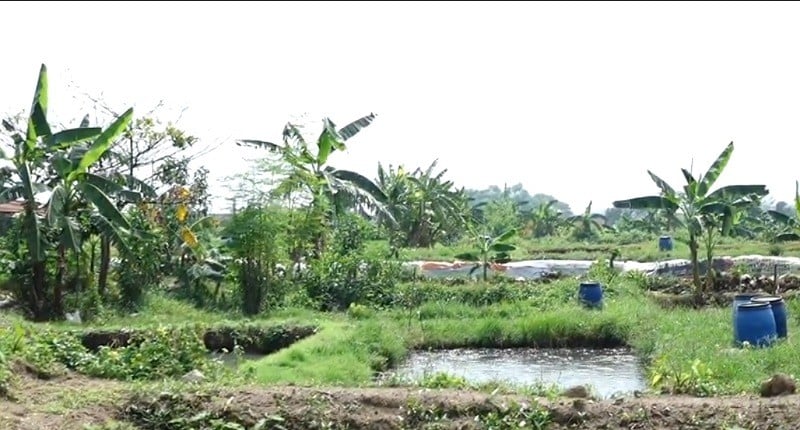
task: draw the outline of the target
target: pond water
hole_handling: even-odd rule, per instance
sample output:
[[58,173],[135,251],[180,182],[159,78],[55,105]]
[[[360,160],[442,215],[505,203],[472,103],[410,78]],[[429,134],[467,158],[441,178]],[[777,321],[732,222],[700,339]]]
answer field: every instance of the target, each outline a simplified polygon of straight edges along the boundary
[[396,377],[406,381],[422,379],[425,375],[441,372],[465,378],[468,382],[475,383],[502,381],[518,386],[547,385],[555,384],[563,389],[578,385],[590,385],[594,394],[603,398],[618,394],[628,394],[647,387],[638,358],[625,348],[601,349],[458,349],[412,353],[408,360],[394,371]]

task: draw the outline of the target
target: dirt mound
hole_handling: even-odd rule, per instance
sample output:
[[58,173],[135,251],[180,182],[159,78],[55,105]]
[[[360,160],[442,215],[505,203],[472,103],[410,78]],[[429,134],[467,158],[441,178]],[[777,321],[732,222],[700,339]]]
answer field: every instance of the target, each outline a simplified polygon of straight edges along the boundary
[[665,396],[623,399],[593,402],[582,399],[553,401],[535,400],[521,396],[496,396],[470,391],[413,389],[409,388],[319,389],[288,387],[274,387],[267,389],[248,389],[191,395],[159,395],[134,397],[124,408],[123,417],[145,428],[155,429],[177,419],[218,420],[233,422],[249,427],[261,424],[278,424],[287,429],[342,428],[394,429],[407,428],[429,428],[435,422],[437,428],[486,428],[487,424],[527,420],[531,424],[552,421],[548,428],[625,428],[648,429],[678,428],[717,429],[736,425],[750,429],[774,429],[789,428],[800,419],[800,411],[796,407],[798,396],[788,396],[766,399],[751,397],[702,398]]
[[582,428],[587,429],[625,428],[630,429],[711,429],[734,428],[761,429],[791,429],[800,421],[799,395],[792,395],[769,398],[749,396],[702,398],[678,396],[659,396],[598,401],[575,399],[545,400],[516,395],[492,395],[474,391],[407,388],[308,388],[292,387],[192,388],[191,392],[164,391],[163,386],[149,393],[131,390],[120,382],[90,378],[72,373],[46,380],[39,379],[21,368],[14,385],[15,400],[0,400],[0,428],[11,430],[84,429],[87,424],[100,425],[115,421],[125,421],[141,429],[220,428],[225,424],[236,423],[251,429],[260,424],[265,428],[304,429],[336,428],[367,429],[459,428],[515,428],[509,424],[526,420],[526,427],[538,428],[549,421],[548,429]]
[[0,429],[39,430],[51,430],[83,429],[88,424],[100,425],[112,421],[117,412],[117,405],[123,400],[124,388],[123,384],[115,381],[91,378],[70,371],[58,376],[49,375],[45,380],[31,367],[17,362],[13,367],[15,375],[10,393],[12,398],[0,398]]

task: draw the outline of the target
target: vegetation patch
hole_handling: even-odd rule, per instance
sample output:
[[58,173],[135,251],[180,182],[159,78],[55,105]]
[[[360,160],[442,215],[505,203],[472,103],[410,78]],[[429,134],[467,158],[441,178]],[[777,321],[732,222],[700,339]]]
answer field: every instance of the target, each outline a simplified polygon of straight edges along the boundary
[[[264,326],[258,325],[243,325],[237,326],[220,326],[198,330],[203,332],[202,339],[206,349],[214,352],[225,351],[232,352],[237,346],[247,353],[268,354],[288,346],[297,341],[314,334],[316,330],[315,326],[283,325]],[[138,344],[147,339],[151,333],[151,330],[121,329],[117,330],[91,331],[81,335],[81,344],[90,351],[97,351],[102,347],[116,348]]]
[[239,327],[221,327],[208,329],[203,336],[203,342],[208,350],[217,352],[222,351],[234,351],[234,348],[239,347],[246,353],[270,354],[286,347],[317,332],[317,328],[313,326],[281,325],[265,327],[250,325]]

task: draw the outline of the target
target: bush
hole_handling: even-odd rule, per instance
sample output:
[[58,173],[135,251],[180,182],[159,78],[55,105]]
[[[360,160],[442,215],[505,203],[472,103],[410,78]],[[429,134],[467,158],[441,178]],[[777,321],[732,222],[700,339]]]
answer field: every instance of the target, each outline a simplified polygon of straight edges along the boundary
[[400,262],[388,261],[368,255],[352,253],[346,256],[334,254],[326,254],[321,259],[313,261],[301,281],[311,302],[318,303],[321,310],[343,310],[348,308],[352,302],[364,305],[387,306],[392,303],[396,287],[396,283],[402,269]]

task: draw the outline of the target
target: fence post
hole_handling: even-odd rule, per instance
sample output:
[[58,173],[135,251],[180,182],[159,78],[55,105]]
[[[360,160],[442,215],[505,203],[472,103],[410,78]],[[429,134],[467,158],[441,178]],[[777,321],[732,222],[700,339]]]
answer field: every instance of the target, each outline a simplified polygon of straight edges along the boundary
[[776,262],[774,265],[774,275],[775,295],[778,295],[780,292],[780,288],[778,280],[778,265]]

